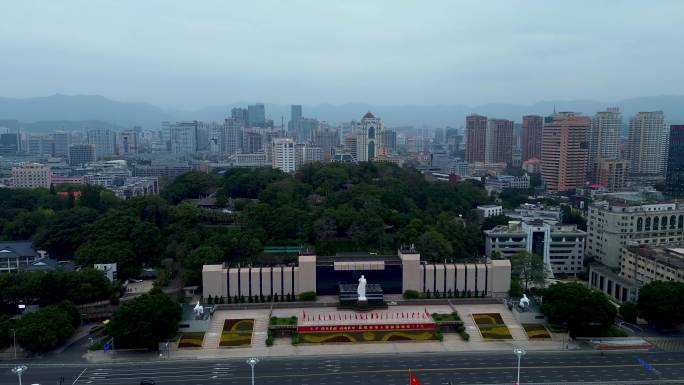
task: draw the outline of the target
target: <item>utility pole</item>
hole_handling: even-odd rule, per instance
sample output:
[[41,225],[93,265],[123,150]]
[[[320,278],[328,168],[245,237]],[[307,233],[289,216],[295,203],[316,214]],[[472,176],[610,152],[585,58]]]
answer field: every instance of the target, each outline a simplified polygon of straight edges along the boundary
[[13,344],[14,358],[16,361],[17,357],[17,353],[16,336],[16,329],[11,329],[11,330],[13,333]]

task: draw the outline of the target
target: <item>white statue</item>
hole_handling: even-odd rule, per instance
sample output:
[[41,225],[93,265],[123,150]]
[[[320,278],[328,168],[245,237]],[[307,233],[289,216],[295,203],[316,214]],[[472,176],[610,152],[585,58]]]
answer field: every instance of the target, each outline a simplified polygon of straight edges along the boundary
[[366,294],[366,286],[367,282],[363,274],[358,280],[359,284],[357,289],[358,297],[358,301],[367,301]]
[[197,304],[196,305],[193,310],[194,311],[197,318],[201,317],[202,316],[204,312],[204,308],[203,307],[198,300]]
[[530,301],[526,294],[523,294],[523,297],[521,298],[519,302],[519,306],[524,309],[525,308],[529,307]]

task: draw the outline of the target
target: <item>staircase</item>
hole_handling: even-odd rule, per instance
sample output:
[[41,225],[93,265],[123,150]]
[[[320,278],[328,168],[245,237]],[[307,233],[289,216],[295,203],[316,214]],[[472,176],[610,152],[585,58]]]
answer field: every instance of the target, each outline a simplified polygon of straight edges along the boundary
[[203,348],[208,349],[217,349],[222,331],[224,321],[224,317],[218,317],[215,315],[212,320],[209,328],[205,334]]
[[522,326],[515,318],[511,312],[506,311],[500,313],[504,322],[508,328],[514,341],[528,341],[529,339],[526,332]]
[[251,347],[262,347],[266,346],[265,343],[267,336],[267,332],[268,326],[266,320],[262,319],[255,319],[254,330],[252,337]]

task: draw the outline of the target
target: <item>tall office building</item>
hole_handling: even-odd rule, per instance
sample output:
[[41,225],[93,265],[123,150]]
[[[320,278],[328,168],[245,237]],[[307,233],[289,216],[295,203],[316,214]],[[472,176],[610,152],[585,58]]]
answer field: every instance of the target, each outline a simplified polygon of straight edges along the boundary
[[534,115],[527,115],[523,117],[523,128],[521,145],[522,155],[521,161],[525,161],[534,158],[541,159],[542,135],[544,121],[542,116]]
[[264,146],[262,135],[259,129],[255,128],[248,128],[242,130],[242,146],[241,148],[243,153],[256,153],[262,150]]
[[671,125],[670,129],[669,146],[667,168],[665,192],[672,197],[684,197],[684,125]]
[[446,137],[444,128],[435,128],[434,133],[434,144],[445,144],[446,140]]
[[628,145],[628,159],[630,163],[630,181],[642,183],[653,183],[660,182],[664,179],[668,148],[667,145],[669,133],[665,124],[662,110],[653,112],[640,112],[630,119]]
[[296,163],[295,144],[293,140],[289,138],[277,138],[273,139],[272,150],[272,167],[282,170],[284,172],[294,172],[296,168]]
[[254,105],[248,105],[247,114],[247,125],[250,127],[265,127],[266,123],[265,114],[265,107],[263,103],[258,103]]
[[304,164],[323,161],[323,152],[321,148],[317,146],[313,146],[309,144],[305,143],[299,143],[295,145],[295,169],[299,170]]
[[473,114],[466,117],[466,151],[465,158],[468,163],[479,162],[485,163],[486,149],[487,118],[484,116]]
[[7,155],[13,155],[19,153],[21,150],[21,135],[18,133],[2,133],[0,136],[0,154]]
[[367,112],[363,117],[360,123],[355,126],[355,134],[357,142],[357,161],[360,162],[373,160],[379,155],[385,152],[381,145],[380,137],[383,131],[383,125],[381,119],[375,117],[371,112]]
[[28,154],[33,155],[48,155],[52,156],[53,152],[54,143],[53,139],[44,135],[29,135],[27,140],[28,144]]
[[485,140],[485,164],[504,163],[511,164],[512,159],[514,123],[515,122],[503,119],[489,119],[487,122],[487,126]]
[[138,153],[138,132],[131,130],[127,130],[117,134],[116,146],[118,155],[132,155]]
[[170,127],[170,136],[171,152],[174,154],[191,154],[197,152],[197,147],[198,121],[193,121],[191,122],[178,122]]
[[101,158],[111,156],[115,154],[116,143],[116,139],[115,132],[109,129],[93,129],[87,131],[87,144],[91,144],[95,146],[96,157]]
[[57,131],[52,134],[53,144],[53,155],[56,157],[68,158],[69,152],[69,147],[72,143],[71,142],[71,136],[69,132],[61,131]]
[[319,122],[317,119],[309,118],[299,118],[296,125],[297,130],[296,133],[298,142],[303,143],[308,142],[312,140],[313,131],[319,127]]
[[385,129],[381,134],[380,140],[382,146],[388,154],[397,154],[397,135],[396,131],[389,129]]
[[622,125],[622,117],[618,108],[609,108],[605,111],[596,113],[592,119],[589,139],[588,170],[589,180],[594,183],[599,183],[599,171],[602,161],[618,160],[619,156],[619,142],[620,132]]
[[452,128],[447,128],[445,135],[445,139],[447,147],[447,151],[450,156],[456,156],[460,153],[460,148],[463,138],[459,133],[458,129]]
[[601,160],[597,167],[597,174],[595,180],[595,182],[612,192],[623,191],[626,187],[626,182],[628,174],[628,162],[624,160]]
[[591,123],[588,117],[579,116],[570,112],[561,112],[552,116],[544,125],[542,139],[541,170],[542,176],[547,186],[547,190],[551,192],[561,192],[571,190],[585,186],[587,174],[588,142],[589,129]]
[[291,105],[290,112],[290,120],[288,124],[288,131],[293,134],[299,131],[298,126],[299,121],[303,118],[302,111],[302,105]]
[[231,118],[233,119],[237,122],[238,126],[242,128],[248,126],[248,109],[236,107],[231,109]]
[[327,161],[331,160],[334,154],[334,149],[340,145],[339,134],[338,130],[333,129],[329,128],[320,128],[314,131],[313,136],[313,144],[321,149],[322,152],[323,160]]
[[241,125],[239,120],[235,118],[228,118],[224,120],[223,131],[220,137],[220,144],[221,152],[225,154],[231,155],[236,153],[241,147],[242,139],[241,135],[242,135]]
[[69,146],[69,154],[68,152],[69,164],[72,166],[82,166],[88,163],[95,161],[96,155],[95,145],[89,144],[75,144]]

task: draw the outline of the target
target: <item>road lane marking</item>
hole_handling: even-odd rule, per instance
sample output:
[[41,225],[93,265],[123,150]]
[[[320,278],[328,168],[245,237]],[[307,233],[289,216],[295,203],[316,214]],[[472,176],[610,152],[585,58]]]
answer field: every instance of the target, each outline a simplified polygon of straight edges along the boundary
[[76,383],[87,370],[87,368],[84,368],[82,372],[79,375],[74,381],[72,384],[72,385],[76,384]]

